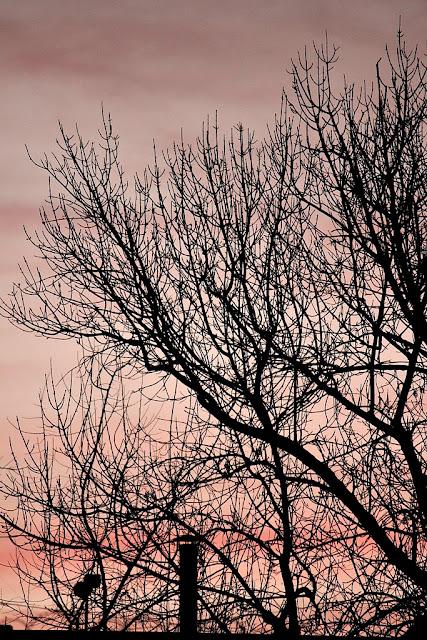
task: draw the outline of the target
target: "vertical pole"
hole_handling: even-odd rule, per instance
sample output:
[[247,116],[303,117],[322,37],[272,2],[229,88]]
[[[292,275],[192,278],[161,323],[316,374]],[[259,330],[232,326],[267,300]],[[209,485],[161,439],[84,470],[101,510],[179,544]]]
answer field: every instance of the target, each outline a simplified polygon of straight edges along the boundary
[[185,543],[181,542],[179,546],[180,569],[179,596],[179,622],[180,634],[183,639],[194,637],[197,632],[197,544],[194,542],[188,542],[188,537],[185,537]]

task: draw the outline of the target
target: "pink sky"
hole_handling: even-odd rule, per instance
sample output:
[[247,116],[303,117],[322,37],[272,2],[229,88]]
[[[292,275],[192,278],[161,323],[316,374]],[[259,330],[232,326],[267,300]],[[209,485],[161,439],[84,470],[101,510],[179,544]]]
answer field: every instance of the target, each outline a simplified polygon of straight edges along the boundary
[[[400,17],[409,43],[426,47],[427,0],[73,0],[0,0],[0,70],[2,81],[0,120],[2,125],[0,167],[0,295],[7,295],[13,280],[19,278],[17,264],[24,254],[32,258],[31,247],[26,248],[22,224],[30,230],[38,226],[38,208],[47,192],[46,177],[29,162],[23,145],[28,144],[34,156],[54,150],[58,118],[70,129],[77,122],[84,136],[95,136],[100,120],[102,102],[111,115],[121,139],[121,160],[130,173],[142,169],[151,156],[151,139],[155,138],[159,149],[177,138],[182,127],[187,141],[199,132],[202,120],[217,109],[225,130],[239,120],[260,134],[279,106],[281,88],[288,83],[286,72],[291,57],[303,46],[322,39],[326,29],[330,40],[341,46],[342,71],[355,80],[369,76],[387,41],[392,45]],[[74,363],[77,350],[74,344],[38,339],[11,327],[0,317],[0,441],[3,463],[7,458],[7,440],[12,431],[7,421],[15,416],[29,416],[37,414],[37,393],[52,358],[56,372],[65,371]]]

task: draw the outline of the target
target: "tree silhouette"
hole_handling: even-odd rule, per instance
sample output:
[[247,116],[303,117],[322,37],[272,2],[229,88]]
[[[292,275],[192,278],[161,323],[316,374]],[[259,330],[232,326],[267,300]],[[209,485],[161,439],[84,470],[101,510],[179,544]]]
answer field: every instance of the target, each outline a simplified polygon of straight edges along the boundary
[[363,586],[339,622],[355,631],[382,625],[393,632],[424,610],[427,587],[426,545],[427,491],[425,451],[426,313],[426,149],[425,144],[426,70],[416,51],[409,51],[399,32],[396,51],[377,64],[373,88],[344,84],[342,91],[334,90],[333,70],[338,55],[328,44],[316,49],[312,60],[302,54],[292,66],[293,97],[287,97],[266,138],[259,142],[239,124],[228,141],[220,136],[217,124],[207,125],[194,145],[176,144],[130,187],[118,159],[118,141],[105,117],[99,148],[61,130],[60,152],[38,163],[50,176],[49,206],[41,211],[42,228],[30,239],[43,261],[39,271],[24,263],[22,280],[2,307],[13,322],[42,335],[76,339],[114,371],[117,362],[167,381],[171,377],[195,400],[194,430],[204,423],[228,438],[232,452],[240,438],[250,443],[252,461],[258,446],[269,447],[281,478],[283,552],[280,560],[287,606],[282,623],[295,637],[299,633],[298,580],[291,568],[296,537],[295,512],[286,502],[288,469],[283,460],[292,461],[306,487],[313,488],[312,502],[324,505],[324,532],[347,545],[348,566],[341,570]]
[[[308,529],[319,527],[321,516],[306,518],[300,541],[293,542],[293,554],[299,562],[283,566],[283,551],[289,545],[283,533],[283,483],[286,478],[286,499],[301,511],[308,497],[304,477],[295,467],[262,446],[254,451],[251,441],[225,439],[201,424],[194,438],[194,421],[190,432],[186,424],[169,425],[164,441],[154,435],[163,429],[161,419],[152,425],[135,407],[135,391],[128,396],[116,375],[100,380],[92,365],[89,375],[83,376],[78,384],[70,377],[55,384],[51,378],[41,399],[42,418],[39,432],[32,423],[30,434],[19,424],[19,435],[26,452],[26,463],[15,461],[2,484],[3,501],[11,506],[2,516],[8,532],[17,549],[17,573],[23,585],[45,593],[43,612],[27,598],[20,609],[30,608],[34,621],[56,628],[79,628],[84,615],[84,628],[124,628],[175,629],[177,625],[178,540],[189,533],[200,545],[199,598],[199,628],[206,630],[282,630],[289,598],[282,588],[289,570],[300,585],[295,597],[305,599],[304,628],[323,622],[322,580],[312,575]],[[324,542],[323,559],[337,553],[334,541]],[[87,586],[94,576],[97,592]]]

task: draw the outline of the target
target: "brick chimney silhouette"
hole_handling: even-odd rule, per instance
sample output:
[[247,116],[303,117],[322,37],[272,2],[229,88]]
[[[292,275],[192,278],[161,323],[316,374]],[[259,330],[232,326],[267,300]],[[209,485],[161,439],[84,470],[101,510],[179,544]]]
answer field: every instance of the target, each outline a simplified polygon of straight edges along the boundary
[[180,564],[179,573],[179,628],[181,636],[187,638],[194,637],[197,633],[197,563],[198,549],[195,536],[183,535],[178,538],[179,544],[179,560]]

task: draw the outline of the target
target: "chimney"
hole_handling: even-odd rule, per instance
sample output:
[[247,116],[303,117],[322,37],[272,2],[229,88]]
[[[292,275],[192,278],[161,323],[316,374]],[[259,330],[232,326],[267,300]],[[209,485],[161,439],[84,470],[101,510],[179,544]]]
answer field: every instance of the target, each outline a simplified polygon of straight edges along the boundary
[[197,551],[198,553],[197,545],[193,536],[186,535],[179,538],[179,558],[180,562],[179,577],[179,626],[181,637],[186,638],[194,637],[197,633]]

